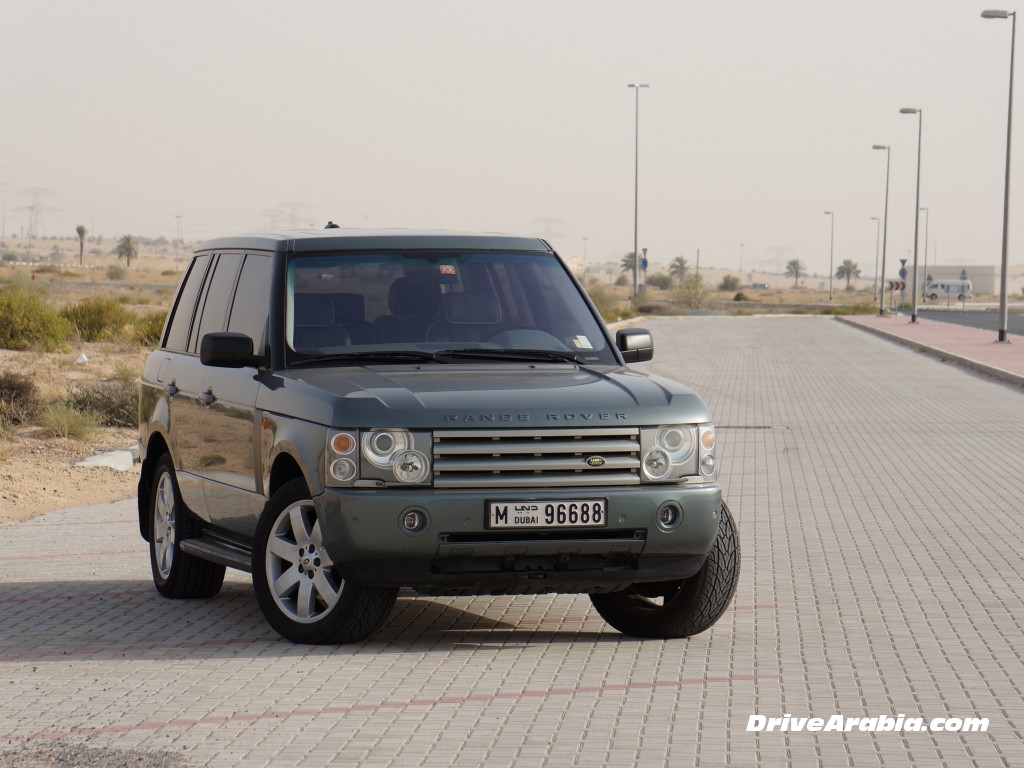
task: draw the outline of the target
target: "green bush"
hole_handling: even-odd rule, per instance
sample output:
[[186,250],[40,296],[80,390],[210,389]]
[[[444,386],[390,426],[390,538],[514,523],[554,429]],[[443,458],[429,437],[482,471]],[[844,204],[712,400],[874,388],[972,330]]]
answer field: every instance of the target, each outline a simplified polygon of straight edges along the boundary
[[162,311],[151,311],[135,320],[135,337],[144,346],[151,347],[159,344],[164,324],[166,317],[166,313]]
[[108,279],[114,281],[123,280],[127,273],[125,268],[115,265],[109,265],[106,271],[106,275]]
[[646,276],[646,284],[650,287],[660,289],[667,289],[671,287],[672,283],[672,279],[670,275],[663,273],[657,273]]
[[701,276],[694,274],[687,274],[674,292],[674,300],[687,308],[700,309],[707,300],[710,290]]
[[23,284],[13,283],[0,290],[0,348],[19,350],[35,348],[50,352],[67,349],[72,330],[72,325],[55,310],[47,304],[39,291],[27,288]]
[[44,436],[52,437],[69,438],[84,440],[92,436],[99,427],[99,418],[95,413],[81,411],[66,403],[55,402],[44,405],[38,415],[36,421],[42,429]]
[[725,291],[736,291],[740,286],[740,281],[738,277],[731,275],[726,275],[722,280],[718,287],[718,290]]
[[76,385],[68,395],[66,405],[81,413],[91,413],[108,426],[123,427],[135,427],[138,423],[138,388],[134,381],[119,381],[109,382],[91,382]]
[[748,296],[742,292],[737,292],[732,300],[735,302],[741,302],[750,300]]
[[125,334],[125,328],[134,325],[135,316],[116,300],[108,297],[91,297],[64,308],[61,313],[66,318],[85,341],[108,340],[122,338]]
[[588,280],[586,287],[587,292],[598,311],[607,323],[616,320],[617,302],[610,294],[605,285],[596,279]]

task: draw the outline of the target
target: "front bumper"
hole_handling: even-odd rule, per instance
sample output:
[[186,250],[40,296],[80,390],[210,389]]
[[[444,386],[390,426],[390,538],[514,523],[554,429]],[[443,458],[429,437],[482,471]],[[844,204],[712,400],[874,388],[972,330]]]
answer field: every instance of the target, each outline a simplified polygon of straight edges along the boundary
[[[690,577],[701,568],[717,534],[721,503],[719,485],[697,487],[661,486],[586,489],[585,497],[607,499],[608,525],[599,529],[539,530],[524,531],[490,530],[485,526],[486,501],[554,501],[580,495],[569,491],[519,491],[437,490],[429,488],[375,490],[329,489],[315,499],[324,546],[346,580],[363,585],[409,587],[426,595],[612,592],[638,582],[674,580]],[[682,508],[681,522],[669,531],[658,526],[658,507],[671,500]],[[410,534],[401,523],[411,509],[420,512],[428,521],[422,530]]]

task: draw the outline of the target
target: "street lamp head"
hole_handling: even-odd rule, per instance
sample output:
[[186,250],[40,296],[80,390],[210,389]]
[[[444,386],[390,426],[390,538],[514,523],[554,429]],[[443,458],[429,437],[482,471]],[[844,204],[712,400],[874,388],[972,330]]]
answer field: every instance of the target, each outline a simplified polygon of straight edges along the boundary
[[981,18],[996,19],[1004,19],[1009,18],[1010,12],[1003,10],[986,10],[981,13]]
[[643,83],[638,85],[633,83],[631,83],[627,85],[627,87],[632,88],[646,88],[650,87],[649,84]]
[[877,144],[872,147],[875,150],[889,150],[890,147],[887,145],[881,145]]
[[827,215],[834,215],[832,211],[825,211],[824,214]]
[[878,221],[880,220],[879,217],[871,217],[871,220]]
[[921,110],[917,108],[902,108],[898,111],[902,114],[917,114],[921,112]]

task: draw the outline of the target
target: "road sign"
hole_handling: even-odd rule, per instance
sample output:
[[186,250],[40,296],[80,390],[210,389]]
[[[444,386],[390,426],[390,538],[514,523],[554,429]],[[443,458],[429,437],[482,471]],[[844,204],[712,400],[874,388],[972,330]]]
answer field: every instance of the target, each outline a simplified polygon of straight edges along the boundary
[[901,279],[901,280],[905,280],[907,276],[908,272],[905,268],[901,268],[898,272],[898,274]]
[[899,281],[888,281],[888,287],[891,292],[897,290],[902,291],[906,289],[906,280],[901,280]]

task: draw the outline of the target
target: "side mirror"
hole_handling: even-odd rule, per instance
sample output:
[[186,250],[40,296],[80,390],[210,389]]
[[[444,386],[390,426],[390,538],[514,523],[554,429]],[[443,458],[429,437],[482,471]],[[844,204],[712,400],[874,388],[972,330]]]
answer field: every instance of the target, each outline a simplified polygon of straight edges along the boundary
[[265,363],[264,356],[253,355],[253,340],[245,334],[231,332],[206,333],[202,338],[200,350],[200,359],[203,365],[228,368],[259,367]]
[[616,344],[625,362],[642,362],[652,360],[654,351],[653,338],[649,330],[638,328],[629,328],[616,331]]

